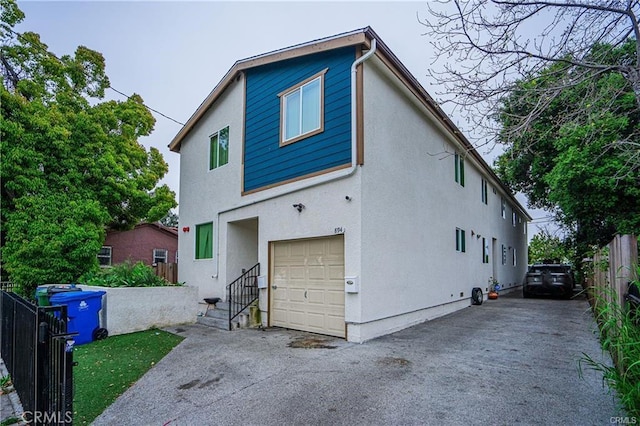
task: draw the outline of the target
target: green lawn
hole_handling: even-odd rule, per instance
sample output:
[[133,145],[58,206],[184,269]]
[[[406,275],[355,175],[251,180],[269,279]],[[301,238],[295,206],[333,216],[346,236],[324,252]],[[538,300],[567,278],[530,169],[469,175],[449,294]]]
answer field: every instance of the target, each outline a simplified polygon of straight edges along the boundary
[[127,389],[150,369],[184,338],[161,330],[153,329],[147,331],[115,336],[99,341],[76,347],[74,353],[74,359],[78,364],[74,369],[74,424],[89,424],[122,394]]

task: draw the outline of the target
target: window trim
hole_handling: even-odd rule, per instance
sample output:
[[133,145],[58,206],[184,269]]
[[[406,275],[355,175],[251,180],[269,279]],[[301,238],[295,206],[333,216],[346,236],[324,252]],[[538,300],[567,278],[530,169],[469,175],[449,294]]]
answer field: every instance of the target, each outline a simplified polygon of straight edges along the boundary
[[[213,221],[208,222],[204,222],[199,224],[196,224],[195,229],[196,231],[194,239],[194,260],[208,260],[213,259],[214,255],[214,249],[213,245],[214,239],[214,230]],[[198,257],[199,233],[198,231],[200,226],[211,225],[211,257]]]
[[107,258],[107,256],[101,255],[100,251],[99,251],[97,255],[98,261],[100,267],[108,267],[112,266],[113,254],[113,247],[111,246],[102,246],[99,250],[106,249],[110,250],[109,251],[108,260],[108,264],[104,265],[100,264],[100,259],[103,258]]
[[[209,166],[209,171],[215,170],[228,164],[229,162],[229,157],[230,135],[230,125],[226,125],[217,131],[209,135],[209,157],[208,162]],[[220,133],[227,128],[227,156],[225,164],[220,164],[220,154],[219,150],[220,144]],[[216,161],[218,164],[212,167],[212,139],[217,136],[216,146],[218,150],[216,157]]]
[[[154,248],[153,251],[153,264],[162,263],[168,263],[168,249],[160,249]],[[160,258],[162,257],[164,258],[164,262],[158,262],[157,263],[156,258]],[[164,252],[164,256],[158,256],[157,253],[160,252]]]
[[506,220],[506,201],[504,197],[501,197],[501,214],[502,218]]
[[[283,147],[323,132],[324,130],[324,120],[325,98],[324,93],[325,81],[325,75],[329,68],[325,68],[325,69],[290,87],[281,92],[277,95],[280,99],[280,131],[279,146]],[[320,93],[319,100],[320,104],[319,115],[320,113],[319,127],[305,133],[302,133],[290,139],[285,139],[285,101],[286,97],[299,90],[301,91],[302,87],[318,79],[320,82]],[[302,114],[300,114],[300,118],[302,121]],[[300,101],[302,103],[302,96]]]

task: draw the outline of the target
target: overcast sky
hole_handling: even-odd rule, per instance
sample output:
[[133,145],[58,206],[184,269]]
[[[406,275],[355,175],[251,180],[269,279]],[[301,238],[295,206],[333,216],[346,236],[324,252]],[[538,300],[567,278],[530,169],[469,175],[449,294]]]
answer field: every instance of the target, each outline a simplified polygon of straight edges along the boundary
[[[19,6],[27,16],[17,31],[36,31],[56,56],[72,53],[78,45],[84,45],[104,55],[111,85],[120,92],[140,94],[147,105],[180,122],[184,123],[229,69],[237,60],[289,46],[368,26],[372,27],[421,84],[436,98],[436,90],[427,79],[426,72],[434,57],[417,16],[427,18],[426,2],[201,2],[52,2],[18,1]],[[171,152],[166,147],[182,126],[155,113],[156,128],[150,136],[139,140],[142,144],[159,148],[169,165],[169,172],[164,180],[177,194],[179,187],[179,154]],[[464,116],[450,115],[454,122],[464,131]],[[497,152],[488,153],[480,149],[481,153],[490,165]],[[113,99],[124,99],[110,90],[107,96]],[[530,228],[530,235],[537,230]],[[445,112],[451,111],[444,105]]]

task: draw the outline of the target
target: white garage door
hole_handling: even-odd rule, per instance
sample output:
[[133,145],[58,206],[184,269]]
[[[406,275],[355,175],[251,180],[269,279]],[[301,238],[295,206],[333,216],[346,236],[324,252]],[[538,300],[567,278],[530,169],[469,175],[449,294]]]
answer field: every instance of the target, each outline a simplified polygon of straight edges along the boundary
[[272,262],[270,297],[271,310],[270,321],[272,326],[276,326],[336,336],[345,338],[344,303],[344,240],[342,235],[323,238],[286,241],[273,243],[271,249]]

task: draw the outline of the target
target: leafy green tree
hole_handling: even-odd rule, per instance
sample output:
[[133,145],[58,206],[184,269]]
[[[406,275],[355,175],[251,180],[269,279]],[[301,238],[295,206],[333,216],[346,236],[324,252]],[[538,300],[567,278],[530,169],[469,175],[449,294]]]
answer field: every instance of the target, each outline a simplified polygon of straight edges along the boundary
[[54,56],[36,33],[17,34],[12,28],[25,17],[13,0],[0,0],[2,8],[0,66],[2,73],[0,131],[0,169],[2,204],[1,210],[3,265],[11,279],[30,292],[35,285],[45,283],[70,282],[97,266],[96,256],[103,242],[106,228],[126,229],[141,221],[157,221],[176,205],[174,193],[165,185],[157,185],[169,168],[156,148],[146,149],[136,140],[152,132],[155,120],[137,94],[124,101],[100,101],[109,85],[102,54],[82,46],[78,47],[74,55]]
[[529,243],[528,252],[529,263],[569,263],[575,258],[569,245],[564,243],[559,237],[551,235],[548,231],[542,231],[534,235]]
[[[617,149],[621,145],[637,143],[640,138],[640,117],[633,88],[618,71],[601,72],[591,80],[569,87],[561,85],[569,71],[562,64],[554,64],[527,79],[520,81],[516,89],[504,101],[497,117],[503,127],[499,138],[508,147],[496,162],[498,175],[514,189],[524,192],[533,206],[556,212],[558,221],[572,231],[575,243],[583,249],[590,245],[604,245],[617,233],[637,233],[640,229],[640,176],[637,172],[637,163],[630,160],[628,151]],[[612,61],[619,61],[635,52],[635,41],[631,40],[619,47],[603,45],[594,46],[593,51],[600,58],[607,57]],[[542,104],[546,106],[527,125],[527,132],[513,132],[513,127],[521,125],[521,118]],[[550,100],[546,95],[551,87],[561,87],[559,93]]]
[[179,223],[179,216],[175,213],[173,211],[169,211],[166,216],[161,219],[160,222],[163,225],[169,227],[177,227]]

